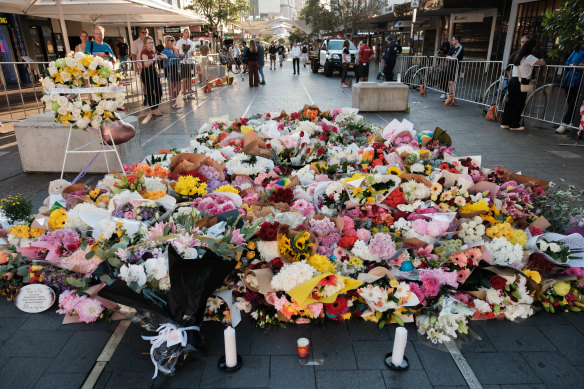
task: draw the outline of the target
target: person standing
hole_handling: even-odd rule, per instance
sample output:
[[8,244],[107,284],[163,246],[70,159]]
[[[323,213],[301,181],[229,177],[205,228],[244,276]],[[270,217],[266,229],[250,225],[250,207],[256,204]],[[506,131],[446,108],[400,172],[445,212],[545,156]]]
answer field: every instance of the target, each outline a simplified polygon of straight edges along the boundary
[[243,73],[249,72],[248,71],[248,54],[249,48],[246,41],[242,41],[242,55],[243,61],[242,59],[243,65]]
[[277,48],[280,65],[281,68],[283,65],[284,58],[285,54],[285,48],[281,42],[280,42],[278,47]]
[[120,67],[121,67],[124,74],[124,76],[127,72],[127,64],[129,47],[127,43],[126,44],[125,39],[124,37],[120,37],[117,45],[118,57],[119,58],[120,58],[121,63]]
[[144,47],[140,55],[140,59],[144,60],[140,76],[142,82],[145,86],[145,92],[147,105],[151,108],[152,114],[154,116],[163,116],[158,109],[162,96],[162,88],[159,75],[156,68],[157,63],[161,60],[167,59],[166,55],[155,51],[154,42],[151,36],[146,36],[144,39]]
[[359,73],[360,81],[368,81],[369,67],[369,62],[371,57],[373,53],[371,49],[367,44],[365,40],[363,40],[360,47],[359,52],[359,57],[358,61],[359,67]]
[[179,67],[179,61],[182,56],[181,54],[175,46],[175,38],[171,36],[164,36],[165,40],[166,46],[162,53],[167,57],[164,62],[164,67],[165,75],[169,83],[169,90],[172,108],[177,109],[181,108],[176,101],[180,92],[181,82]]
[[343,68],[342,69],[342,74],[341,87],[345,88],[350,87],[350,80],[347,76],[348,71],[351,60],[351,56],[349,48],[350,48],[350,44],[349,40],[345,40],[343,44],[342,59]]
[[141,51],[142,51],[144,43],[143,39],[148,35],[148,29],[146,28],[141,28],[139,32],[139,36],[138,39],[137,39],[132,42],[131,49],[131,57],[133,61],[139,60]]
[[582,89],[581,83],[584,64],[584,45],[583,43],[579,50],[574,50],[565,62],[565,66],[569,66],[570,68],[566,73],[566,75],[561,85],[567,95],[566,104],[567,108],[561,124],[555,131],[556,133],[561,134],[567,131],[569,126],[572,125],[576,101],[579,94]]
[[449,42],[446,40],[442,42],[439,50],[435,55],[441,59],[437,59],[438,66],[436,67],[440,70],[439,85],[440,90],[443,91],[442,95],[439,97],[444,101],[447,97],[448,85],[448,81],[446,75],[448,68],[446,61],[449,60],[444,59],[448,54],[451,47]]
[[84,51],[89,54],[98,56],[111,61],[111,62],[115,62],[116,58],[111,48],[108,44],[104,42],[105,30],[103,27],[98,25],[94,27],[93,34],[94,32],[94,41],[87,42],[86,46]]
[[210,52],[209,42],[206,39],[201,46],[200,45],[199,52],[201,57],[200,68],[201,66],[200,79],[200,83],[203,84],[207,82],[207,76],[208,56]]
[[87,42],[89,42],[89,36],[87,32],[85,31],[81,31],[80,35],[81,43],[76,46],[75,48],[75,52],[84,52]]
[[305,69],[307,64],[308,58],[308,52],[309,52],[307,43],[305,42],[304,42],[301,49],[303,66]]
[[182,37],[176,42],[176,46],[179,51],[184,55],[184,61],[181,65],[182,91],[183,95],[189,98],[193,98],[194,92],[192,86],[192,79],[193,63],[188,61],[192,59],[195,50],[195,46],[194,42],[190,38],[190,29],[184,29],[182,33]]
[[444,104],[446,106],[451,104],[454,106],[456,105],[455,96],[455,83],[456,79],[459,69],[460,64],[463,60],[464,52],[463,46],[461,44],[460,39],[460,35],[456,34],[452,38],[452,45],[450,49],[446,58],[448,59],[447,67],[447,71],[448,89],[449,95]]
[[401,47],[398,42],[394,42],[392,36],[387,36],[386,40],[388,45],[385,52],[383,56],[384,64],[383,73],[384,71],[385,81],[393,81],[393,70],[395,66],[398,54],[401,54]]
[[293,46],[292,47],[291,54],[293,62],[293,70],[294,70],[293,74],[300,74],[299,67],[301,51],[299,46],[297,42],[294,42]]
[[263,71],[263,68],[265,64],[265,49],[258,39],[256,42],[258,51],[258,72],[261,78],[261,82],[258,84],[262,85],[265,85],[265,79]]
[[247,51],[245,55],[248,69],[249,85],[251,87],[256,87],[259,85],[258,78],[258,61],[259,57],[257,43],[253,40],[251,40]]
[[276,57],[278,50],[275,44],[275,41],[272,41],[268,49],[269,54],[270,58],[270,70],[272,70],[272,67],[275,71],[276,67]]
[[525,85],[529,84],[534,65],[545,66],[545,62],[532,55],[532,53],[536,46],[536,41],[533,39],[528,39],[521,47],[516,55],[513,59],[512,77],[508,85],[508,92],[501,123],[501,128],[513,130],[524,130],[524,127],[520,126],[522,110],[524,109],[527,93],[521,91],[521,84]]

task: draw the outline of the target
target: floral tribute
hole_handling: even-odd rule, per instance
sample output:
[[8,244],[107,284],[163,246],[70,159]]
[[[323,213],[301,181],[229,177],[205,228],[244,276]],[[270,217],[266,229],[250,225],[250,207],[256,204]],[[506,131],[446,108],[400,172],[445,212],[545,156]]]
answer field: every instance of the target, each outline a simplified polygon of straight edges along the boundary
[[[415,322],[421,334],[437,344],[465,334],[470,320],[487,319],[524,320],[541,308],[551,312],[579,311],[583,308],[584,266],[582,251],[584,210],[570,201],[578,195],[567,195],[551,183],[480,165],[480,157],[456,157],[450,140],[442,130],[417,132],[408,124],[395,121],[383,128],[365,123],[354,109],[323,111],[312,105],[294,113],[274,112],[234,120],[212,119],[196,131],[190,143],[162,158],[152,156],[128,168],[128,175],[106,174],[95,187],[62,187],[62,202],[49,201],[33,219],[13,223],[6,231],[8,246],[0,261],[0,289],[11,298],[20,286],[33,282],[45,283],[61,293],[59,312],[89,322],[110,316],[119,308],[103,301],[138,295],[152,305],[149,317],[140,317],[148,330],[163,324],[151,321],[162,313],[181,326],[198,326],[203,319],[236,324],[235,310],[250,315],[259,327],[333,320],[364,320],[383,325]],[[65,70],[73,79],[89,69],[100,70],[85,56],[55,63],[61,85],[70,82]],[[199,299],[194,316],[176,315],[174,304]],[[203,276],[206,286],[184,287]],[[177,346],[166,351],[188,356],[188,351]],[[84,291],[101,284],[103,288],[98,294]],[[38,275],[30,270],[33,265],[43,269]]]

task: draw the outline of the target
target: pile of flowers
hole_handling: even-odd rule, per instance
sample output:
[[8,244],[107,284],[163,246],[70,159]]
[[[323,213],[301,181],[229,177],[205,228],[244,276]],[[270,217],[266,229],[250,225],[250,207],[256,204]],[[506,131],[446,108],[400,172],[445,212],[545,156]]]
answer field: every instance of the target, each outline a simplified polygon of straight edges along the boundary
[[[115,70],[112,62],[101,57],[78,52],[69,54],[65,57],[50,62],[45,75],[41,80],[44,90],[43,100],[45,110],[55,113],[55,121],[66,126],[72,125],[76,129],[99,129],[104,120],[116,120],[114,113],[123,111],[124,105],[125,93],[117,87],[121,86],[121,69]],[[85,87],[100,88],[91,93],[89,100],[83,100],[81,94],[63,91],[58,92],[54,89],[73,89]]]
[[[83,292],[97,283],[120,282],[154,302],[164,302],[173,289],[171,260],[176,253],[189,261],[209,261],[210,252],[233,266],[220,289],[208,300],[203,313],[207,319],[229,323],[238,309],[250,315],[260,326],[335,320],[363,319],[379,324],[416,322],[420,333],[433,342],[443,342],[466,333],[470,320],[499,318],[513,321],[527,318],[540,308],[553,312],[578,311],[584,307],[581,234],[563,234],[568,227],[581,228],[584,210],[573,206],[568,224],[547,223],[540,204],[547,204],[546,212],[553,208],[554,196],[547,183],[507,171],[482,167],[478,157],[456,157],[446,133],[427,131],[419,134],[406,123],[394,121],[384,128],[365,123],[354,109],[323,111],[312,105],[294,113],[272,112],[245,118],[212,120],[197,131],[188,145],[162,159],[152,156],[127,168],[127,175],[108,174],[93,188],[63,188],[63,202],[49,202],[47,215],[37,215],[32,223],[20,222],[9,230],[7,255],[2,257],[0,289],[7,293],[29,282],[43,282],[61,292],[59,312],[86,321],[96,320],[112,309],[93,302],[94,296]],[[115,75],[100,79],[108,65],[83,54],[53,64],[45,86],[68,85],[90,73],[93,86],[116,83]],[[47,276],[29,276],[33,261]],[[55,106],[64,107],[69,112],[69,101],[60,100]]]

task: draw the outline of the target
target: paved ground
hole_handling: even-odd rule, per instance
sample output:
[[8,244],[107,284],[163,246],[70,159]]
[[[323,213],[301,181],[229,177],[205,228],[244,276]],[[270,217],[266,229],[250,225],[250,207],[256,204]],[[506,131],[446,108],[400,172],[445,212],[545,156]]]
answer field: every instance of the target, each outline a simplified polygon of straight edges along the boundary
[[[202,328],[209,342],[210,356],[182,368],[173,378],[162,377],[151,382],[152,366],[148,354],[149,344],[140,339],[140,330],[132,324],[95,387],[102,388],[273,388],[431,388],[464,388],[467,383],[450,354],[444,349],[432,347],[418,337],[413,325],[408,325],[409,341],[406,353],[411,365],[409,371],[397,373],[386,369],[383,364],[384,354],[391,352],[394,326],[380,330],[374,325],[357,320],[341,323],[328,322],[325,326],[293,326],[278,330],[254,330],[246,319],[237,328],[238,351],[244,358],[244,367],[236,373],[226,374],[216,368],[217,359],[222,353],[222,327],[216,323],[205,323]],[[456,343],[468,364],[484,388],[512,388],[581,387],[584,358],[584,315],[576,313],[554,315],[539,313],[520,324],[501,321],[472,322],[472,336]],[[575,143],[574,135],[554,135],[551,127],[528,120],[526,132],[511,132],[483,119],[477,106],[461,101],[458,107],[443,107],[436,93],[431,92],[426,98],[412,93],[410,100],[411,114],[366,114],[366,119],[380,125],[394,118],[406,118],[414,123],[417,129],[432,129],[437,126],[447,129],[453,137],[457,155],[482,154],[484,166],[504,165],[513,170],[544,179],[563,179],[567,182],[582,186],[581,160],[584,156],[583,148],[558,146],[558,143]],[[118,323],[106,323],[61,325],[62,317],[51,311],[34,315],[21,312],[11,303],[0,301],[0,388],[75,388],[82,384]],[[163,148],[184,146],[191,133],[210,117],[226,114],[232,117],[282,109],[293,112],[306,104],[316,103],[326,109],[351,105],[350,91],[340,88],[338,74],[330,79],[303,68],[300,76],[293,76],[289,61],[283,69],[265,70],[267,86],[250,88],[238,78],[234,86],[221,88],[201,97],[199,102],[191,101],[180,111],[168,115],[168,106],[163,107],[164,117],[156,119],[146,116],[140,117],[144,154]],[[11,126],[0,127],[0,197],[14,191],[32,195],[37,205],[45,197],[48,183],[56,174],[23,174]],[[322,366],[301,366],[296,355],[295,341],[300,336],[311,338],[311,357],[324,360]]]

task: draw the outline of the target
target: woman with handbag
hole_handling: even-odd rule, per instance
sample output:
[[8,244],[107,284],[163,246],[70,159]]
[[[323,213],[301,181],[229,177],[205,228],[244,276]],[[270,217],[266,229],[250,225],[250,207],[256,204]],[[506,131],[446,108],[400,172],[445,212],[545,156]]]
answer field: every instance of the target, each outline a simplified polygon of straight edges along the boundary
[[346,39],[343,44],[342,58],[342,62],[343,66],[342,72],[341,87],[343,88],[347,88],[351,87],[352,81],[347,75],[350,63],[351,63],[351,55],[349,50],[350,46],[350,42]]
[[508,84],[508,92],[501,123],[501,128],[517,131],[525,130],[523,126],[520,126],[521,120],[521,115],[524,108],[528,92],[533,92],[534,86],[530,81],[534,65],[545,66],[545,61],[539,59],[531,54],[536,46],[536,41],[532,38],[526,40],[513,59],[513,67],[511,75],[511,79]]

